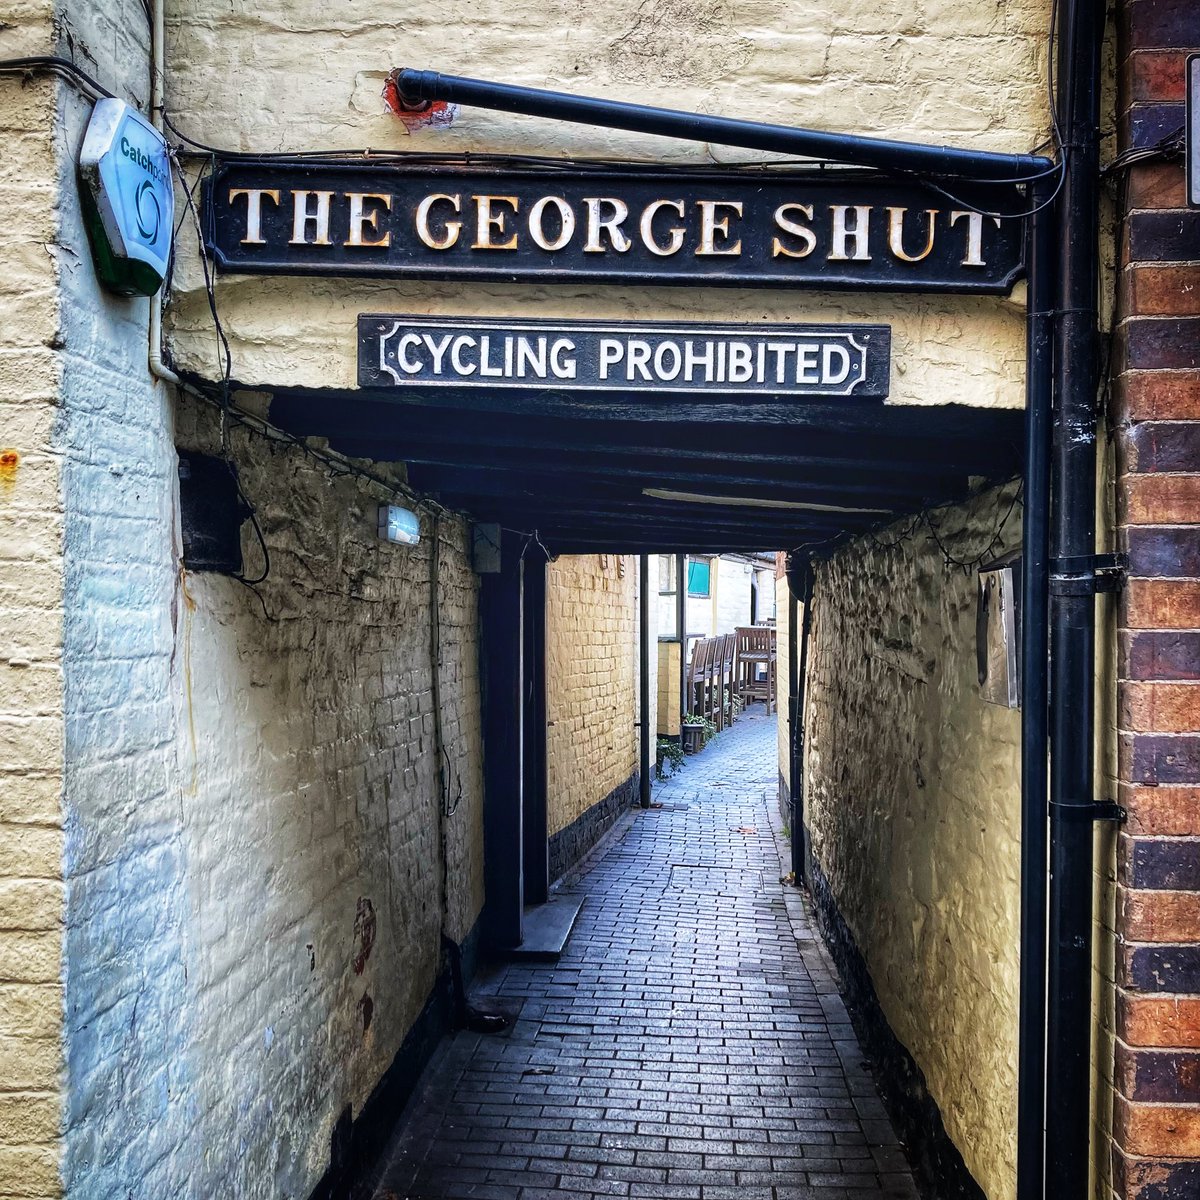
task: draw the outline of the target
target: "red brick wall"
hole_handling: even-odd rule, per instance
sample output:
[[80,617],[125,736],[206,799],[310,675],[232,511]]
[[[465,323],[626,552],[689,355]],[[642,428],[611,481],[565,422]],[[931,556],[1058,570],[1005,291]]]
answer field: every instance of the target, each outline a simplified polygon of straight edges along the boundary
[[[1158,163],[1134,167],[1128,172],[1118,298],[1117,399],[1121,430],[1120,522],[1131,575],[1122,603],[1119,698],[1121,794],[1129,813],[1119,853],[1117,1043],[1113,1135],[1113,1177],[1117,1196],[1131,1200],[1193,1200],[1200,1195],[1200,210],[1185,209],[1182,165]],[[1126,0],[1121,10],[1121,149],[1150,146],[1183,123],[1185,52],[1200,49],[1200,0]]]

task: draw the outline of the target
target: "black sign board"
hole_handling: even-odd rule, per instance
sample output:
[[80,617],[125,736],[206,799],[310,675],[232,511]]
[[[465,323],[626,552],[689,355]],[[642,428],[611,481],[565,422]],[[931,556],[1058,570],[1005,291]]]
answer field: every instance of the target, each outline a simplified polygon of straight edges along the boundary
[[1007,293],[1022,272],[1023,232],[1020,219],[999,220],[979,209],[1021,211],[1023,196],[1015,186],[955,186],[954,198],[918,182],[896,182],[872,173],[841,171],[688,173],[617,170],[416,169],[388,163],[299,165],[237,160],[221,162],[204,188],[207,249],[221,270],[245,273],[293,273],[513,281],[776,286],[836,289]]
[[444,319],[380,314],[359,316],[359,383],[361,387],[466,388],[655,393],[665,392],[782,398],[806,396],[886,397],[889,391],[890,327],[883,325],[763,325],[514,320]]

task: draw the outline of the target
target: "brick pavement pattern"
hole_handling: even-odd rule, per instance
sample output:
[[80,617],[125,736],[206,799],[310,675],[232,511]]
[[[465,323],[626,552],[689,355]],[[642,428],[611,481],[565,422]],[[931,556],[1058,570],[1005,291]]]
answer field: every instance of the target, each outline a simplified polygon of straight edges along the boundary
[[512,964],[495,969],[471,997],[476,1005],[520,1012],[507,1036],[457,1033],[440,1048],[408,1107],[376,1185],[375,1200],[531,1200],[618,1196],[687,1200],[916,1199],[917,1191],[848,1021],[829,964],[796,891],[778,882],[786,847],[773,819],[776,784],[775,723],[758,705],[655,791],[656,809],[632,811],[563,885],[588,895],[574,934],[558,964]]

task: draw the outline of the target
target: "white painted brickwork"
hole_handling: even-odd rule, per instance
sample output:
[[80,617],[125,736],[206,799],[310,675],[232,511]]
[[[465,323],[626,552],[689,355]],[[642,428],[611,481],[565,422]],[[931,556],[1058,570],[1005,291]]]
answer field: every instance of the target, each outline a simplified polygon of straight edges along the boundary
[[[441,896],[447,894],[446,934],[460,940],[473,924],[481,903],[481,803],[475,585],[461,522],[443,522],[440,579],[444,726],[451,800],[443,883],[431,685],[430,582],[431,522],[417,549],[386,546],[375,534],[375,497],[350,478],[335,482],[298,451],[281,451],[237,431],[232,448],[272,552],[272,573],[260,587],[267,614],[249,591],[223,576],[185,575],[173,597],[149,597],[131,580],[127,606],[100,636],[143,651],[124,669],[104,656],[82,658],[72,699],[85,708],[88,675],[110,672],[124,687],[80,716],[80,728],[106,732],[73,746],[68,802],[78,836],[71,859],[70,960],[82,970],[69,986],[72,1119],[68,1133],[67,1176],[73,1195],[305,1197],[328,1164],[330,1129],[345,1105],[358,1112],[427,999],[440,966]],[[215,448],[213,414],[182,404],[177,437],[187,447]],[[168,543],[158,538],[134,569],[174,586]],[[246,533],[247,569],[259,561],[254,537]]]

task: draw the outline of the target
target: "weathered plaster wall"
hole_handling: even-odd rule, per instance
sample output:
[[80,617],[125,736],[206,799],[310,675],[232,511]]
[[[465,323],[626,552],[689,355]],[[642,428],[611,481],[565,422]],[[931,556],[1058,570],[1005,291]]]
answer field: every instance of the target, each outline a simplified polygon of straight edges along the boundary
[[[357,1116],[425,1004],[442,967],[440,935],[463,941],[483,902],[476,587],[463,524],[443,521],[440,532],[441,689],[450,817],[440,811],[433,714],[430,569],[434,530],[427,518],[417,549],[387,546],[374,533],[378,488],[328,474],[298,451],[276,448],[239,430],[230,444],[271,552],[271,572],[255,594],[222,576],[174,573],[169,514],[146,532],[144,555],[127,587],[119,612],[91,593],[79,629],[100,624],[100,646],[77,660],[75,688],[67,687],[80,737],[69,749],[68,799],[72,822],[69,995],[71,1118],[67,1157],[70,1194],[307,1196],[329,1164],[330,1131],[346,1106]],[[216,449],[215,419],[187,402],[179,408],[177,437],[186,448]],[[80,488],[77,505],[137,507],[137,491]],[[87,524],[95,536],[122,539],[122,522],[99,511]],[[106,574],[80,546],[81,587],[96,589]],[[106,641],[134,656],[123,674],[102,653]],[[255,574],[262,559],[247,526],[246,569]],[[154,596],[149,585],[166,580],[168,595]]]
[[748,564],[730,557],[722,557],[713,560],[712,568],[714,595],[714,634],[731,633],[738,625],[748,625],[750,620],[752,567]]
[[[1044,61],[1049,0],[989,4],[878,2],[792,5],[735,0],[647,5],[631,0],[589,5],[553,0],[528,17],[499,0],[485,0],[460,10],[421,0],[397,12],[313,1],[169,0],[168,101],[175,122],[190,136],[221,147],[265,151],[367,146],[431,151],[488,151],[630,157],[708,164],[756,157],[731,150],[465,109],[451,127],[409,133],[383,109],[380,92],[388,69],[408,65],[709,112],[998,150],[1027,150],[1045,138]],[[297,287],[294,280],[227,278],[220,287],[237,377],[251,384],[355,387],[355,316],[365,311],[638,318],[726,317],[733,311],[746,320],[865,320],[893,325],[893,401],[1018,406],[1022,403],[1023,341],[1021,298],[857,296],[790,291],[334,281]],[[183,365],[214,373],[211,325],[191,244],[182,257],[174,315],[174,349]]]
[[[58,1166],[62,1048],[61,948],[62,944],[62,536],[61,457],[57,439],[58,397],[62,371],[58,277],[63,258],[58,235],[58,158],[64,143],[56,121],[63,100],[60,87],[45,79],[30,81],[0,76],[0,135],[7,150],[0,188],[0,309],[4,314],[4,344],[0,352],[0,1193],[43,1199],[61,1194]],[[52,5],[32,3],[5,17],[4,54],[41,53],[52,41]]]
[[[987,704],[979,697],[975,649],[977,575],[946,564],[926,529],[907,539],[896,526],[881,534],[878,545],[864,539],[841,551],[818,569],[810,659],[805,804],[815,860],[864,958],[887,1021],[923,1072],[950,1136],[990,1200],[1013,1196],[1019,912],[1019,712]],[[931,516],[949,553],[966,561],[985,551],[1009,508],[1014,484]],[[1019,506],[1003,524],[995,552],[1016,546],[1020,535]]]
[[561,831],[627,781],[638,770],[636,555],[586,555],[562,557],[547,567],[547,677],[549,834]]
[[[464,524],[422,516],[422,544],[409,548],[384,544],[374,531],[381,490],[347,477],[335,481],[305,456],[235,432],[234,444],[245,494],[254,504],[271,552],[271,572],[256,595],[225,577],[189,574],[181,581],[175,647],[176,767],[182,792],[189,969],[191,1102],[210,1131],[201,1194],[306,1195],[327,1164],[330,1130],[346,1104],[357,1115],[426,1002],[442,965],[440,938],[465,939],[482,904],[482,793],[477,648],[477,588]],[[442,717],[448,815],[439,800],[433,684],[432,606],[439,610]],[[212,414],[183,407],[179,432],[181,445],[213,448]],[[260,557],[248,528],[244,536],[247,570],[257,574]],[[430,590],[434,548],[440,556],[436,598]]]

